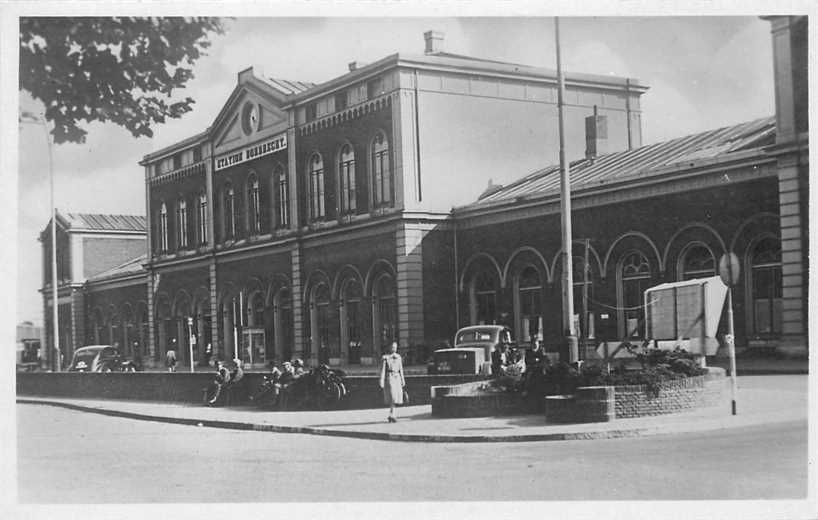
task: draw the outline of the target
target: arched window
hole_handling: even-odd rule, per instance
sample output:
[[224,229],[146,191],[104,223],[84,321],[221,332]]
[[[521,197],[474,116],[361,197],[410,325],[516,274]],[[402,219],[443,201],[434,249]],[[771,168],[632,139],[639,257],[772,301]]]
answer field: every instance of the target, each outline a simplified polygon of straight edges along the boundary
[[278,220],[277,224],[278,228],[287,228],[289,225],[289,197],[287,177],[287,173],[283,165],[280,164],[275,167],[273,178],[277,188],[277,196]]
[[781,249],[780,241],[773,237],[768,237],[759,241],[751,251],[751,269],[752,285],[753,333],[757,336],[767,336],[781,333],[781,323],[782,309],[781,302],[782,294]]
[[680,272],[681,280],[688,280],[715,276],[715,259],[710,249],[702,244],[697,243],[693,243],[686,248],[683,253]]
[[347,214],[355,213],[356,207],[355,157],[353,148],[347,142],[341,149],[339,157],[339,173],[341,201],[341,214]]
[[330,294],[328,285],[322,282],[315,286],[312,291],[311,298],[310,314],[311,322],[311,333],[312,339],[311,344],[313,353],[317,354],[318,358],[321,363],[328,363],[329,335],[330,328],[329,319]]
[[165,252],[169,249],[168,226],[168,216],[167,207],[164,201],[160,204],[159,219],[159,248],[160,252]]
[[341,323],[341,338],[342,356],[346,357],[349,363],[360,363],[362,335],[361,316],[361,302],[363,297],[363,293],[361,285],[356,279],[352,278],[346,281],[343,285],[340,311]]
[[374,293],[374,309],[373,330],[376,340],[375,345],[380,346],[382,352],[392,342],[398,340],[396,287],[394,279],[389,274],[383,274],[377,280],[373,289]]
[[[593,324],[593,312],[591,312],[591,301],[594,296],[594,290],[593,271],[591,268],[591,259],[589,255],[587,267],[584,254],[572,254],[573,269],[572,273],[573,293],[575,314],[580,315],[580,329],[579,333],[586,337],[592,332]],[[583,314],[583,309],[584,301],[587,306],[588,311],[588,315]],[[587,303],[584,297],[587,295]]]
[[314,153],[309,160],[309,198],[310,216],[311,220],[321,219],[325,217],[324,180],[324,171],[323,160],[319,153]]
[[622,297],[620,314],[624,327],[620,331],[624,337],[640,337],[644,330],[644,307],[643,296],[644,292],[651,284],[651,269],[647,257],[639,251],[631,251],[623,257],[620,263],[620,270],[621,292]]
[[188,212],[187,203],[184,197],[179,197],[177,204],[177,227],[178,247],[181,249],[188,247]]
[[235,196],[232,185],[228,184],[225,185],[224,192],[224,235],[225,239],[234,239],[236,236],[236,219]]
[[389,143],[384,133],[381,130],[375,137],[372,142],[372,165],[373,187],[373,202],[375,207],[392,206],[392,175],[389,158]]
[[528,266],[523,269],[518,278],[518,291],[520,306],[520,317],[521,321],[520,325],[523,336],[520,340],[529,341],[537,338],[542,331],[541,328],[543,315],[542,308],[542,284],[539,273],[535,267]]
[[197,211],[198,235],[198,243],[202,245],[206,244],[208,240],[207,233],[207,198],[206,194],[203,190],[198,196]]
[[496,277],[484,271],[480,271],[474,278],[470,288],[470,312],[471,324],[475,325],[492,324],[496,323]]
[[248,226],[250,234],[259,234],[262,228],[261,221],[262,210],[261,206],[259,180],[256,174],[252,173],[249,178],[247,183],[248,219],[249,217]]
[[290,292],[285,286],[277,291],[273,298],[275,342],[274,349],[274,357],[280,360],[289,360],[292,355],[293,340],[292,311]]

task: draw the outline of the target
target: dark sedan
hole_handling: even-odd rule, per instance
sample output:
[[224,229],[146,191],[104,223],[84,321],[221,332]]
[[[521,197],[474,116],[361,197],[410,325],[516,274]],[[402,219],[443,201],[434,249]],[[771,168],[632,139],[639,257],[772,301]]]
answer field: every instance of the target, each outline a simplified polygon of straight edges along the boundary
[[68,370],[78,372],[110,372],[114,371],[125,372],[135,372],[136,368],[132,361],[126,360],[114,347],[107,345],[93,345],[77,349],[74,353],[73,358]]

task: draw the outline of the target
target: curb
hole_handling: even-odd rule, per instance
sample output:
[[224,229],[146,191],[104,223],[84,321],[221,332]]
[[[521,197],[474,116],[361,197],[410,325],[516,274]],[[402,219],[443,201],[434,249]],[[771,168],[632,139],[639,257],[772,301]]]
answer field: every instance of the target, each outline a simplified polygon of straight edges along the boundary
[[[509,435],[503,436],[481,435],[410,434],[340,430],[300,426],[287,426],[244,422],[148,415],[134,412],[92,407],[69,403],[45,400],[19,398],[15,400],[19,404],[30,404],[52,406],[109,416],[164,423],[224,429],[278,433],[302,434],[375,440],[410,442],[457,443],[536,442],[615,439],[643,436],[686,432],[686,430],[676,432],[660,426],[654,426],[595,431]],[[728,428],[730,426],[716,426],[707,430],[716,430]]]

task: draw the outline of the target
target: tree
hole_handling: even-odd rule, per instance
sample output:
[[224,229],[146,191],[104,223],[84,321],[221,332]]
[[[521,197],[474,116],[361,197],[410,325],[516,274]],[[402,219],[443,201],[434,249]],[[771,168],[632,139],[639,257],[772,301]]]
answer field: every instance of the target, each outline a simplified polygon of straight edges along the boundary
[[189,97],[179,100],[173,100],[174,90],[184,87],[193,76],[192,66],[210,45],[210,35],[224,33],[222,20],[213,18],[111,18],[67,17],[53,18],[20,18],[20,88],[45,104],[45,118],[55,124],[52,132],[55,143],[84,142],[87,132],[79,126],[81,122],[113,122],[128,129],[136,137],[153,135],[152,125],[163,122],[168,118],[177,118],[192,110],[193,99]]

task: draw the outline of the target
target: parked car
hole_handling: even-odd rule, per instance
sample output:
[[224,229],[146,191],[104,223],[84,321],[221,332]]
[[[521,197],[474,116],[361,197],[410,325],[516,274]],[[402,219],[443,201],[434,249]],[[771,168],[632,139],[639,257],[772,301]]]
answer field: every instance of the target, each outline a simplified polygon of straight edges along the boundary
[[433,374],[481,374],[488,375],[491,371],[491,353],[501,342],[505,334],[510,342],[512,337],[510,328],[500,325],[481,325],[461,328],[455,335],[453,347],[435,350],[431,361],[427,367],[428,373]]
[[114,347],[107,345],[93,345],[80,348],[75,351],[70,365],[68,371],[83,372],[135,372],[136,368],[133,361],[128,360],[119,353]]

